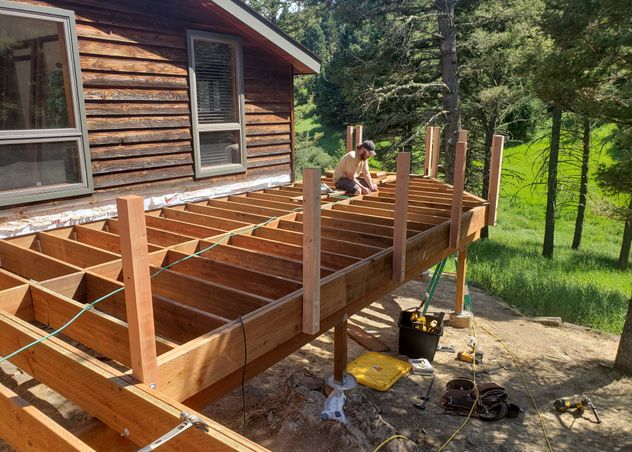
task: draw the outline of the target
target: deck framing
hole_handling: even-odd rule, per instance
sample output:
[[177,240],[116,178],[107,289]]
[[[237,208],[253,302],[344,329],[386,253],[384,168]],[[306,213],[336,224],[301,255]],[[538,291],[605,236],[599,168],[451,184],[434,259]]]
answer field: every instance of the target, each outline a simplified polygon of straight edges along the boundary
[[[320,318],[310,320],[315,329],[304,333],[303,296],[304,226],[313,227],[313,215],[302,214],[302,183],[151,211],[145,213],[149,271],[161,273],[151,279],[157,360],[155,391],[133,378],[124,288],[122,249],[123,221],[111,219],[0,241],[0,356],[47,334],[32,322],[59,328],[89,303],[115,290],[120,291],[99,303],[64,330],[64,336],[85,345],[90,353],[83,352],[63,338],[51,338],[10,359],[13,363],[84,409],[102,422],[78,439],[97,441],[114,432],[128,432],[128,440],[143,447],[178,424],[180,412],[201,408],[256,375],[346,319],[457,250],[450,246],[450,235],[458,231],[458,246],[460,250],[479,237],[480,231],[492,219],[487,200],[459,191],[433,178],[410,176],[405,221],[399,221],[394,175],[376,174],[381,190],[368,196],[320,199],[320,266],[313,270],[319,273]],[[211,427],[206,433],[195,428],[173,441],[173,447],[212,450],[226,448],[257,450],[259,446],[204,417]],[[458,228],[452,226],[454,198],[462,198]],[[398,277],[393,278],[394,236],[398,242]],[[7,421],[7,415],[0,413],[0,437],[5,437]],[[97,359],[95,353],[111,359],[108,363]]]

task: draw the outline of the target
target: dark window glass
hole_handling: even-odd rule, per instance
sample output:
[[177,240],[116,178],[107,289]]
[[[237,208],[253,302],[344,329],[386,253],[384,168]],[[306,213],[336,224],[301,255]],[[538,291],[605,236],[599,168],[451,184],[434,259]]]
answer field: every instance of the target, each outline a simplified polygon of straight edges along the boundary
[[222,131],[220,132],[200,132],[200,148],[201,166],[205,167],[229,164],[241,164],[240,135],[239,131]]
[[198,116],[198,122],[202,124],[225,123],[233,123],[238,122],[237,114],[234,66],[234,53],[233,46],[228,44],[212,43],[201,41],[195,41],[194,48]]
[[9,15],[0,14],[0,130],[7,130],[75,128],[74,120],[63,24],[59,22]]
[[0,145],[0,190],[10,190],[34,187],[42,187],[60,184],[70,184],[82,182],[77,143],[73,142],[56,142]]

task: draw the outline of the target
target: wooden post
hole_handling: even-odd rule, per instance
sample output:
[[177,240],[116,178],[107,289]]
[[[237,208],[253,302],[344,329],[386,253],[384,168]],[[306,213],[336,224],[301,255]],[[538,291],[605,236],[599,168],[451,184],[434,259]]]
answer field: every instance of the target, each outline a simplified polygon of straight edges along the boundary
[[467,248],[466,246],[458,251],[458,260],[456,280],[456,295],[455,308],[454,310],[457,316],[463,312],[465,292],[466,275],[467,261]]
[[399,152],[397,156],[397,171],[395,200],[393,242],[393,271],[392,280],[401,282],[405,280],[406,256],[407,222],[410,168],[411,156],[410,152]]
[[434,177],[433,168],[434,170],[433,161],[433,157],[434,131],[435,127],[426,127],[425,148],[424,173],[425,176]]
[[334,328],[334,382],[340,385],[344,384],[344,376],[346,371],[347,361],[347,317],[345,316]]
[[303,332],[307,334],[316,334],[320,329],[320,268],[321,254],[320,231],[320,168],[305,168],[303,172]]
[[467,142],[468,140],[468,131],[463,129],[462,128],[459,132],[458,138],[458,142]]
[[440,155],[441,141],[441,127],[433,127],[433,144],[432,149],[433,155],[431,160],[433,165],[432,172],[432,177],[438,177],[438,168]]
[[467,143],[463,142],[457,142],[454,171],[454,179],[452,203],[451,216],[450,239],[449,244],[450,248],[458,248],[460,237],[464,185],[465,175],[465,163],[467,148]]
[[488,197],[489,202],[487,224],[492,226],[496,224],[498,199],[499,198],[500,182],[502,163],[503,150],[504,146],[504,136],[500,135],[494,135],[493,138],[490,166]]
[[354,130],[353,126],[349,125],[348,127],[347,125],[346,138],[346,149],[348,153],[354,149],[353,142],[353,134]]
[[355,130],[356,146],[360,145],[363,141],[363,126],[361,125],[357,125],[355,128]]
[[155,388],[157,380],[157,366],[153,308],[147,242],[147,234],[144,209],[143,197],[137,196],[124,196],[116,199],[119,221],[120,243],[124,278],[126,308],[132,369],[132,376],[139,381]]

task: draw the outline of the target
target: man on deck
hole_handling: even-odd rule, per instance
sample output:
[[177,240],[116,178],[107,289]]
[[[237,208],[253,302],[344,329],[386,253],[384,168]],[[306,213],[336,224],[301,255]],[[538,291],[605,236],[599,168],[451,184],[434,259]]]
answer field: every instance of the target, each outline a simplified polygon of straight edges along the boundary
[[374,142],[370,140],[366,140],[357,146],[356,151],[351,151],[344,155],[339,162],[333,174],[333,180],[337,189],[345,190],[347,193],[356,195],[363,194],[367,194],[371,192],[377,191],[377,187],[372,181],[369,170],[368,159],[376,155]]

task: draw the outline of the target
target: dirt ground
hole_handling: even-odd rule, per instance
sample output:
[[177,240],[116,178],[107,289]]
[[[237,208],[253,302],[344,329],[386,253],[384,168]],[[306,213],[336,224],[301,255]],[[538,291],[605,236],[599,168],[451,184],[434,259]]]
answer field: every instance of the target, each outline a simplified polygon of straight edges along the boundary
[[[495,422],[470,421],[444,450],[542,451],[546,446],[539,419],[525,389],[518,369],[503,346],[485,331],[484,327],[500,336],[515,353],[541,413],[554,450],[632,450],[632,379],[612,369],[619,337],[587,330],[576,326],[547,327],[527,321],[503,302],[474,287],[471,291],[479,346],[484,352],[484,364],[477,367],[477,381],[492,381],[506,387],[509,397],[524,410],[517,419],[505,419]],[[463,422],[465,418],[446,414],[438,402],[447,381],[459,376],[472,376],[471,365],[455,360],[455,354],[437,352],[434,362],[436,380],[425,412],[414,408],[413,403],[426,389],[431,377],[409,375],[402,378],[386,393],[359,386],[348,393],[344,409],[348,419],[348,424],[319,420],[324,401],[323,378],[332,371],[333,336],[327,333],[246,384],[245,389],[247,424],[244,429],[241,390],[235,391],[204,410],[210,417],[274,451],[359,451],[372,450],[385,439],[398,434],[410,439],[395,439],[381,449],[386,451],[437,450]],[[370,332],[391,347],[390,355],[405,359],[397,354],[397,320],[401,310],[417,305],[426,283],[414,281],[401,287],[352,318],[351,322]],[[0,382],[8,386],[67,428],[86,418],[76,407],[10,365],[3,364],[0,368]],[[581,416],[555,413],[552,402],[559,397],[577,399],[583,395],[590,396],[597,408],[603,423],[597,424],[589,410]],[[449,312],[454,300],[454,281],[444,277],[437,291],[430,310]],[[440,343],[465,351],[470,331],[446,327]],[[349,343],[349,360],[355,359],[366,351],[350,338]],[[0,451],[8,450],[0,441]]]

